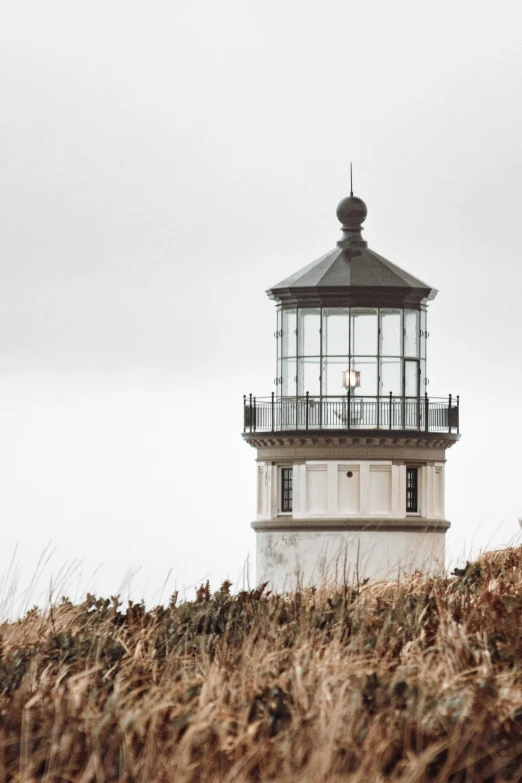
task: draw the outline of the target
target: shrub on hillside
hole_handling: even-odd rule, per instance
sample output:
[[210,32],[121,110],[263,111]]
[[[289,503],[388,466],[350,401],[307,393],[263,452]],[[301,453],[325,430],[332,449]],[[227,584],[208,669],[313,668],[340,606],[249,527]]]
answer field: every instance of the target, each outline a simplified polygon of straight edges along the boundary
[[399,582],[299,591],[287,596],[271,595],[265,587],[232,595],[229,582],[212,594],[208,583],[198,589],[194,600],[146,610],[144,605],[90,596],[78,606],[65,599],[46,613],[33,609],[22,619],[0,627],[0,781],[164,782],[323,781],[488,781],[521,780],[522,770],[522,548],[488,554],[448,577],[425,578],[418,574]]

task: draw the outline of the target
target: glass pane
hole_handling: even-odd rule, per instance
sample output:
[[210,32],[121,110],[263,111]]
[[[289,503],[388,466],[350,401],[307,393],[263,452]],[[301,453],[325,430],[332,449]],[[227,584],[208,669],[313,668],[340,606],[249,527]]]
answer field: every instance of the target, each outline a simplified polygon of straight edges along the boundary
[[349,309],[336,308],[323,310],[323,355],[330,356],[348,356],[349,320]]
[[401,360],[384,358],[385,359],[381,359],[381,369],[380,376],[381,380],[380,393],[382,395],[389,395],[391,391],[393,396],[400,396],[402,383],[401,372]]
[[421,358],[426,358],[426,341],[427,319],[427,314],[425,311],[421,311],[420,316],[420,352]]
[[421,360],[420,365],[420,392],[422,396],[428,391],[426,383],[426,361]]
[[377,356],[377,335],[378,331],[377,324],[377,310],[365,308],[352,308],[351,334],[352,350],[352,355],[359,355],[363,354],[373,356]]
[[401,321],[401,310],[380,310],[381,323],[381,347],[380,352],[382,356],[402,356],[401,345],[401,338],[402,334]]
[[320,309],[299,309],[298,316],[299,356],[320,356]]
[[281,356],[282,344],[281,336],[282,322],[282,314],[279,309],[277,312],[277,329],[276,333],[277,341],[277,354],[278,360]]
[[282,365],[282,396],[296,396],[296,359],[283,359],[281,363]]
[[283,334],[282,338],[283,344],[283,356],[288,356],[292,357],[296,355],[297,340],[296,333],[296,310],[283,310],[282,326]]
[[311,397],[320,395],[320,362],[318,358],[311,359],[307,358],[301,359],[298,360],[298,394],[303,397],[308,391]]
[[323,362],[322,384],[323,394],[330,396],[342,396],[346,395],[346,390],[343,386],[343,374],[348,368],[348,363],[347,359],[343,360],[339,359],[329,359]]
[[418,311],[405,311],[405,340],[404,355],[407,356],[418,357],[419,353],[418,334]]
[[354,370],[360,373],[360,386],[353,391],[356,395],[373,396],[377,395],[377,359],[356,357],[352,361]]
[[410,396],[417,397],[419,393],[419,363],[416,361],[411,361],[405,360],[405,396],[410,397]]

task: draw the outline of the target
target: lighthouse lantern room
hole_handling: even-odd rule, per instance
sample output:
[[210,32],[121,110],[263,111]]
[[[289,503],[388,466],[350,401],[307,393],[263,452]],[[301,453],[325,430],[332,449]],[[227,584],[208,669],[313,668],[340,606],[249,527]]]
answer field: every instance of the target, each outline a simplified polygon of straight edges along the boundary
[[459,397],[434,398],[427,392],[427,308],[437,291],[367,247],[361,228],[367,214],[366,204],[352,194],[338,204],[337,216],[342,225],[342,237],[334,249],[268,290],[267,294],[277,304],[277,366],[274,390],[269,397],[244,396],[244,439],[257,450],[257,512],[255,520],[257,580],[279,591],[348,580],[391,578],[417,570],[430,574],[445,567],[445,534],[450,524],[445,518],[445,451],[459,439]]

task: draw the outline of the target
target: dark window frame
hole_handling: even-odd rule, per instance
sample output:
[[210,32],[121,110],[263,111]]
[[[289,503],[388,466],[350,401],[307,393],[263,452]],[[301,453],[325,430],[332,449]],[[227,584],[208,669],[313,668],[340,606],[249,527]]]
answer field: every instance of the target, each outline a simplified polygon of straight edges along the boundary
[[293,466],[282,466],[280,469],[280,493],[281,513],[291,513],[293,509]]
[[406,513],[419,513],[419,468],[414,466],[406,466]]

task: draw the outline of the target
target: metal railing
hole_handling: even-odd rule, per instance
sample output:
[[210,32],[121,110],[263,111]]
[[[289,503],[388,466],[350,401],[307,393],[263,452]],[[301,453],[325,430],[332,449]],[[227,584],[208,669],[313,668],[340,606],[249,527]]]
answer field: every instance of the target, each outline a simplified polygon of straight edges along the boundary
[[292,397],[276,397],[274,393],[270,397],[258,398],[252,395],[244,396],[244,433],[304,430],[343,430],[372,429],[459,433],[459,397],[440,398],[387,396],[367,397],[350,394],[340,397],[314,397],[309,395]]

